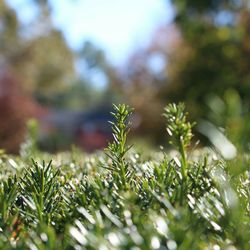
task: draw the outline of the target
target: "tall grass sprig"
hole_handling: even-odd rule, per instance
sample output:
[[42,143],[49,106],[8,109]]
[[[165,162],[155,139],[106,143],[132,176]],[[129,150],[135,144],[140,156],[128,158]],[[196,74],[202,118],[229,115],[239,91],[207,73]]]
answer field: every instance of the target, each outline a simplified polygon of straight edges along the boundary
[[130,130],[130,125],[129,118],[132,114],[132,110],[129,106],[124,104],[117,105],[119,106],[113,105],[115,111],[111,113],[115,121],[109,121],[112,126],[112,133],[114,141],[109,144],[106,150],[106,155],[110,158],[112,162],[111,167],[112,171],[117,174],[121,184],[124,189],[127,189],[128,181],[127,183],[128,165],[129,165],[125,158],[125,155],[132,146],[126,146],[127,141],[127,137]]

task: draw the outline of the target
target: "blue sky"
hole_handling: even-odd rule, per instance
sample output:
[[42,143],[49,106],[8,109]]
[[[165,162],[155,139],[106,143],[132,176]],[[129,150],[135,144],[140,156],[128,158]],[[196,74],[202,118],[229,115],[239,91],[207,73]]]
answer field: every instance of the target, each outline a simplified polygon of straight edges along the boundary
[[[158,25],[171,21],[172,14],[172,10],[168,0],[50,0],[53,11],[53,21],[54,25],[62,30],[67,41],[70,47],[74,49],[78,49],[82,45],[85,40],[90,40],[105,50],[109,60],[115,64],[118,64],[125,60],[128,55],[136,49],[146,45],[149,40],[150,35]],[[32,24],[32,21],[36,14],[36,9],[31,5],[32,0],[6,0],[11,6],[17,10],[18,16],[24,24]]]

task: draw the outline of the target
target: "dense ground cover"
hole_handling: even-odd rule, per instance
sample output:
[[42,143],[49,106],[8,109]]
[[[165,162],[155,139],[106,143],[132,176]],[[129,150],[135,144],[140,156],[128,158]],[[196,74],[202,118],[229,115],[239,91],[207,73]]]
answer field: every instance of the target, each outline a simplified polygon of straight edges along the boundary
[[127,145],[127,135],[129,131],[128,120],[132,110],[125,105],[114,106],[114,120],[112,124],[114,140],[105,151],[88,156],[74,148],[72,152],[51,155],[39,152],[30,139],[23,147],[19,158],[0,153],[0,249],[135,249],[208,249],[219,250],[250,249],[250,206],[249,155],[239,154],[232,160],[226,160],[213,149],[188,150],[192,136],[192,124],[187,121],[184,105],[167,105],[164,113],[171,142],[175,149],[174,154],[162,149],[157,152],[146,152]]

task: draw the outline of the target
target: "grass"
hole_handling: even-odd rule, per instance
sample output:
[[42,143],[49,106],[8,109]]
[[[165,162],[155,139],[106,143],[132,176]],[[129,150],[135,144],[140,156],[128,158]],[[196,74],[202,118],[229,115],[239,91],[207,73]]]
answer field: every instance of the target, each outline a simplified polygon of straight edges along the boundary
[[114,138],[105,151],[87,155],[73,148],[71,152],[54,155],[39,152],[33,143],[26,143],[21,157],[14,157],[0,152],[0,249],[101,249],[167,249],[171,250],[180,249],[229,249],[250,249],[250,204],[249,155],[239,154],[232,160],[226,160],[213,149],[188,150],[192,137],[192,124],[188,122],[183,104],[166,106],[164,113],[171,142],[176,151],[174,156],[167,151],[138,153],[135,147],[127,146],[127,136],[129,132],[129,120],[132,110],[126,105],[114,106],[114,120],[111,124]]

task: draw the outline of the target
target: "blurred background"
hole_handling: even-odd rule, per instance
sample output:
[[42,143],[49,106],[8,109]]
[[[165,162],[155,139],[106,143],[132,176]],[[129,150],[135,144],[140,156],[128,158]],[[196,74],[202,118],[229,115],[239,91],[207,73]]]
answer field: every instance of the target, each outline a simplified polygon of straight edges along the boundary
[[51,152],[69,149],[73,144],[87,151],[103,148],[111,137],[110,125],[106,122],[111,119],[109,112],[112,108],[112,103],[129,103],[136,111],[133,120],[133,135],[146,141],[152,145],[166,144],[164,120],[161,115],[164,106],[170,102],[185,102],[191,120],[198,122],[195,131],[203,144],[213,140],[217,130],[223,133],[242,150],[249,150],[250,124],[250,0],[213,0],[209,1],[191,0],[52,0],[0,0],[0,147],[11,153],[19,153],[20,145],[25,139],[27,130],[26,125],[29,119],[34,118],[39,122],[38,143],[40,148]]

